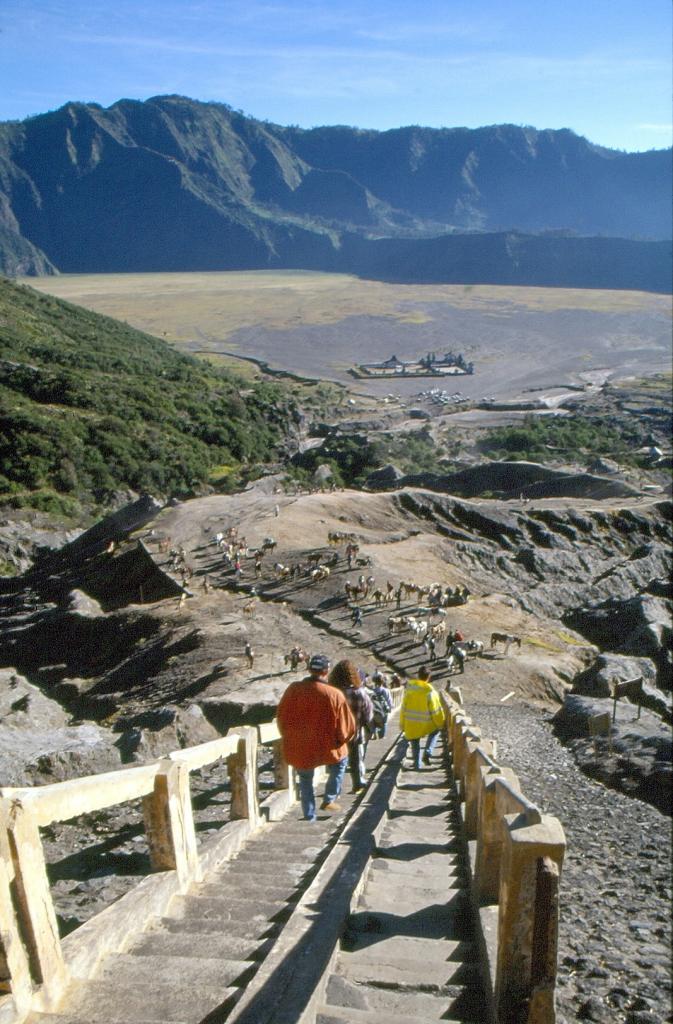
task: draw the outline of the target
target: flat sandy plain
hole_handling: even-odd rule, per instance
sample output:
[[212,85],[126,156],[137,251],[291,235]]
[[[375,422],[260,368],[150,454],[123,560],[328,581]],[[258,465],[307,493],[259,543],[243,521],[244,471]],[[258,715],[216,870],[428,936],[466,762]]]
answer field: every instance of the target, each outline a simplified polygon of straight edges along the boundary
[[409,360],[429,351],[454,350],[475,363],[474,377],[449,378],[444,386],[471,399],[529,397],[528,389],[553,389],[564,385],[641,376],[671,369],[671,296],[642,292],[458,285],[395,285],[362,280],[351,276],[297,271],[245,272],[102,275],[67,275],[23,280],[32,287],[117,318],[169,341],[181,350],[228,362],[228,355],[263,360],[273,368],[347,384],[354,391],[378,396],[392,391],[406,397],[437,383],[430,379],[355,381],[347,372],[356,362],[383,360],[393,354]]

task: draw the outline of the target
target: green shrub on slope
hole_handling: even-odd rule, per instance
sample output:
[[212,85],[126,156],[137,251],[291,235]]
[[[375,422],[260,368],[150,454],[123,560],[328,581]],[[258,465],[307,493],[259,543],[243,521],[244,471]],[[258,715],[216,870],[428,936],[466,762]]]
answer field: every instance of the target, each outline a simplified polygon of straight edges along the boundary
[[53,504],[70,510],[104,504],[113,491],[126,488],[163,494],[187,494],[208,480],[217,466],[244,467],[268,459],[282,439],[293,411],[282,386],[265,383],[251,384],[178,353],[163,342],[112,320],[0,279],[0,502],[37,507]]

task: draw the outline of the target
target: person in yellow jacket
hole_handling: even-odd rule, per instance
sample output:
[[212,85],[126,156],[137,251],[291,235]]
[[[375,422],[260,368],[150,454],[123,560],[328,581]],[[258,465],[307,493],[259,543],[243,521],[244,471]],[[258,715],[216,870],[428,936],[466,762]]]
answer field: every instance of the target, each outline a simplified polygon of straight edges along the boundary
[[400,716],[400,725],[406,739],[410,741],[413,765],[416,770],[421,770],[421,739],[427,736],[423,756],[423,763],[428,765],[436,742],[445,719],[439,696],[430,681],[430,673],[425,665],[418,670],[417,678],[409,679],[406,685]]

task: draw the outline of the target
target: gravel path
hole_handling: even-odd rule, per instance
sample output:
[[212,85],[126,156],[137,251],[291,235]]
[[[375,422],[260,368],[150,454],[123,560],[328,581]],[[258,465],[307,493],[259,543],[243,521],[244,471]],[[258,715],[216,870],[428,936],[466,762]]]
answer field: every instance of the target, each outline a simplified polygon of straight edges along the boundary
[[673,1021],[671,994],[671,821],[653,807],[608,789],[580,773],[571,755],[552,735],[548,714],[525,706],[510,707],[468,703],[466,709],[484,736],[498,740],[498,763],[512,768],[519,777],[523,792],[545,812],[557,816],[563,824],[568,845],[561,883],[562,902],[559,941],[558,1024],[583,1020],[616,1024],[661,1024]]

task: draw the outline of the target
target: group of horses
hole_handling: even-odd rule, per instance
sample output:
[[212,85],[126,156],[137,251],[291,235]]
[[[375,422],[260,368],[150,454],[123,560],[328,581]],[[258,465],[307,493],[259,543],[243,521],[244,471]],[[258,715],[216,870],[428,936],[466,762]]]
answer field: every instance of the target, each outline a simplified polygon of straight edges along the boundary
[[[445,662],[449,671],[463,670],[466,659],[484,655],[484,643],[479,640],[464,640],[446,628],[446,608],[466,603],[470,595],[468,588],[460,585],[454,588],[437,583],[422,585],[409,581],[393,583],[389,580],[377,587],[375,576],[362,573],[355,584],[347,579],[344,585],[346,601],[358,607],[369,599],[378,610],[396,601],[399,609],[403,599],[416,598],[415,614],[393,614],[388,617],[387,624],[391,637],[409,633],[415,643],[423,644],[432,662],[436,660],[436,644],[446,636]],[[307,555],[304,561],[291,565],[280,562],[273,563],[273,573],[278,580],[303,578],[313,583],[325,582],[341,558],[336,551],[329,553],[323,548]],[[239,537],[235,527],[216,532],[211,541],[231,559],[231,552],[255,557],[256,574],[260,574],[262,557],[274,551],[278,542],[272,537],[266,537],[255,551],[250,551],[244,538]],[[329,531],[328,542],[331,547],[346,545],[350,569],[353,556],[359,551],[357,535],[344,531]],[[503,632],[492,632],[490,638],[490,647],[494,652],[500,645],[506,655],[512,645],[521,650],[521,637]],[[169,538],[163,538],[158,545],[163,554],[168,552],[172,568],[184,568],[186,561],[185,548],[174,548]],[[284,658],[285,664],[294,670],[308,661],[308,654],[296,645]],[[253,589],[252,596],[242,607],[243,615],[252,619],[256,610],[257,598]],[[371,564],[371,559],[357,559],[364,564]]]

